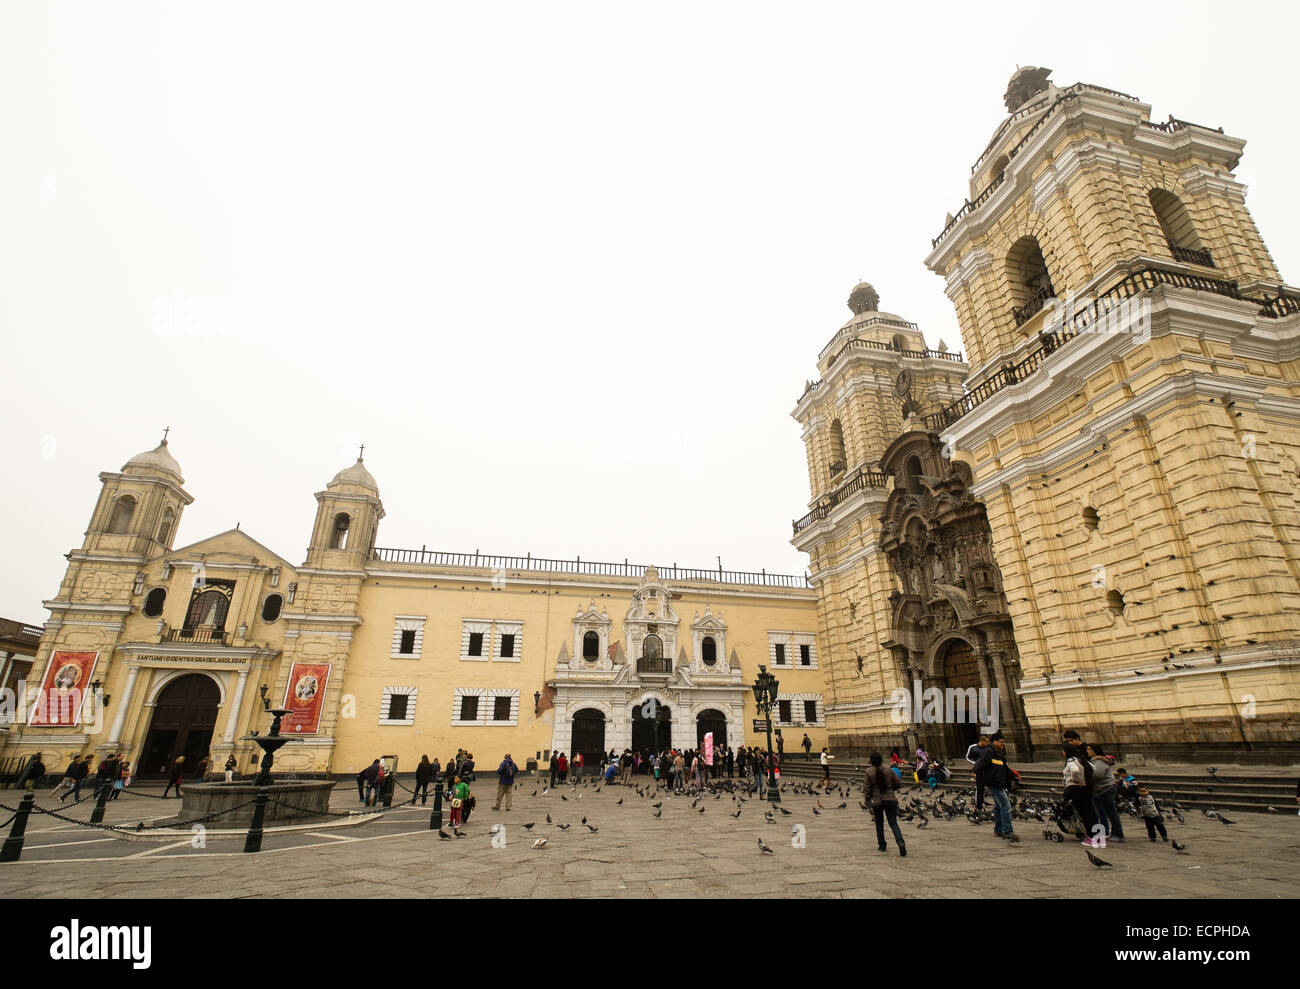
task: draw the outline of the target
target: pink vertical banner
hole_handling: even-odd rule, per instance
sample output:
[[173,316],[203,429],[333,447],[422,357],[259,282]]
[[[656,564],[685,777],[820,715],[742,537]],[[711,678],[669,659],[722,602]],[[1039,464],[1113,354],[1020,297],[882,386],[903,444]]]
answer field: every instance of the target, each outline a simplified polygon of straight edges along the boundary
[[705,733],[704,740],[704,761],[706,765],[712,766],[714,761],[714,747],[713,732]]

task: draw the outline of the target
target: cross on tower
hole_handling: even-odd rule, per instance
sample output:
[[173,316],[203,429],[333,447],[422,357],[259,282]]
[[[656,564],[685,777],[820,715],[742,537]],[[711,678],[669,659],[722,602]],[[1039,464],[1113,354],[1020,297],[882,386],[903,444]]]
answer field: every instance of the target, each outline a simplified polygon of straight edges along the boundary
[[363,459],[364,449],[364,442],[360,447],[358,458],[359,463]]
[[164,430],[164,435],[162,441],[164,444],[167,442],[168,434],[170,430],[170,427],[166,427]]

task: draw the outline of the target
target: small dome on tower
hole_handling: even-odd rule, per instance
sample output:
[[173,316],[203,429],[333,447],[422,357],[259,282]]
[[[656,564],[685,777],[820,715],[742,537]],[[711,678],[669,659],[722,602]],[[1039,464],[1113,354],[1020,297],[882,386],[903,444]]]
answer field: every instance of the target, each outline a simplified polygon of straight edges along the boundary
[[1024,66],[1018,68],[1009,81],[1004,97],[1004,104],[1009,113],[1013,113],[1034,96],[1047,90],[1051,84],[1048,79],[1052,69],[1033,66]]
[[163,472],[173,475],[183,483],[180,465],[169,452],[165,436],[158,446],[152,450],[140,453],[130,459],[122,468],[123,473],[129,472],[133,468],[155,472]]
[[330,487],[337,485],[350,485],[368,488],[378,494],[377,484],[373,476],[364,465],[362,457],[358,456],[357,461],[352,465],[337,473],[328,485]]
[[878,310],[879,296],[873,286],[866,282],[862,282],[854,287],[848,300],[848,306],[855,315]]

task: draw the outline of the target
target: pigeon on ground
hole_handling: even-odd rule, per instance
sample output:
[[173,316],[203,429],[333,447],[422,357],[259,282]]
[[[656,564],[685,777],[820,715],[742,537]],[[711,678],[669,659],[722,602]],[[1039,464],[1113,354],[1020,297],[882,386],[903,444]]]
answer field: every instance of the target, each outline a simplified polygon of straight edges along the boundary
[[536,849],[545,847],[548,843],[546,838],[537,838],[534,842],[530,847]]
[[583,825],[587,824],[587,818],[588,817],[584,816],[581,821],[580,823],[585,824]]
[[662,811],[658,809],[653,811],[653,816],[656,818],[660,818],[662,815]]
[[523,829],[530,831],[534,827],[536,822],[530,822],[522,825]]
[[741,814],[741,810],[738,809],[734,814],[733,814],[728,815],[732,817],[737,819],[739,818]]
[[438,835],[441,840],[452,840],[452,836],[448,834],[443,830],[439,829]]
[[820,812],[817,807],[818,806],[814,806],[812,809],[813,814],[816,816],[820,816]]
[[623,803],[623,798],[621,798],[617,801],[616,806],[624,804]]
[[1177,839],[1172,839],[1172,848],[1178,853],[1182,854],[1187,852],[1187,846],[1179,843]]
[[535,789],[532,794],[533,798],[534,797],[538,795],[538,790]]
[[1099,869],[1110,866],[1112,868],[1111,863],[1105,861],[1094,855],[1092,852],[1085,849],[1086,854],[1088,859],[1093,865]]
[[562,831],[567,831],[571,825],[567,824],[560,824],[556,826]]
[[561,796],[561,800],[567,802],[567,797],[562,794]]
[[462,830],[457,829],[452,832],[456,838],[462,838],[467,836]]
[[847,806],[847,802],[841,802],[843,803],[839,804],[837,809],[846,809],[848,805]]
[[705,813],[706,808],[702,807],[698,809],[698,813],[702,815],[703,814]]
[[761,838],[758,838],[758,845],[762,853],[772,854],[772,849],[763,842]]
[[[598,827],[588,824],[586,826],[591,833],[595,833],[598,831]],[[585,819],[584,822],[585,824]]]
[[783,807],[778,807],[778,809],[783,815],[788,816],[792,815],[792,812]]
[[553,823],[551,816],[548,812],[546,818],[546,823],[549,824]]

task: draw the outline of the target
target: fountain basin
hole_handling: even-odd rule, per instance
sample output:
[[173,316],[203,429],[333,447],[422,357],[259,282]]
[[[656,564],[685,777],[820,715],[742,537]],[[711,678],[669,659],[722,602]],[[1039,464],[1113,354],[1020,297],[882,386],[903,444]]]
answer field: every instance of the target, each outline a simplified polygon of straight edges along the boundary
[[[202,823],[207,827],[232,827],[250,825],[255,806],[249,802],[255,799],[260,788],[252,781],[221,783],[185,784],[180,812],[177,816],[180,821],[188,821],[214,814],[220,815]],[[264,822],[267,827],[278,823],[292,823],[325,816],[328,811],[330,797],[336,782],[331,780],[275,781],[267,787],[271,799],[267,803]]]

